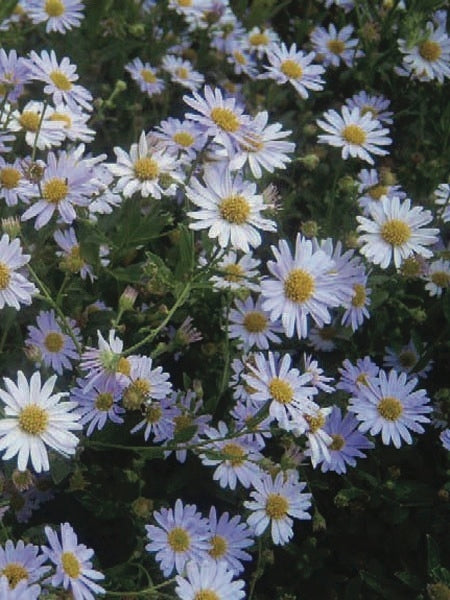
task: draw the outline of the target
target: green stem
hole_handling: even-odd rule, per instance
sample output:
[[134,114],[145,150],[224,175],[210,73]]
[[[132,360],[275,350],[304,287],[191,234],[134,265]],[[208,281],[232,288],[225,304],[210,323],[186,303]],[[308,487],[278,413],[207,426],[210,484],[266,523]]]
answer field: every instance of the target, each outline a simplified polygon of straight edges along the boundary
[[40,118],[33,145],[31,159],[33,163],[35,160],[36,153],[37,149],[37,142],[40,132],[44,117],[45,112],[48,105],[48,101],[46,100],[45,100]]
[[176,581],[176,578],[172,578],[160,584],[143,589],[144,590],[134,591],[120,592],[106,591],[106,597],[110,596],[131,597],[138,597],[146,594],[150,594],[153,592],[158,592],[158,590],[169,585],[170,585]]
[[56,304],[59,306],[61,303],[61,299],[64,292],[66,286],[70,279],[70,275],[66,272],[64,278],[64,279],[57,294],[56,300]]

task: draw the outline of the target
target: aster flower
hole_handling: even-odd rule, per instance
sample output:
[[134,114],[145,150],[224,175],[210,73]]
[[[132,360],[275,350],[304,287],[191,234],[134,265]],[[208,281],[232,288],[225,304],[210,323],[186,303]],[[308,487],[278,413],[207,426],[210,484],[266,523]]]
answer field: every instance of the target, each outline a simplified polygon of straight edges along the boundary
[[250,530],[246,524],[241,522],[241,518],[238,514],[230,518],[229,512],[222,513],[218,519],[215,507],[213,505],[210,510],[208,519],[209,523],[210,538],[209,540],[210,546],[208,553],[212,560],[218,564],[223,561],[227,566],[236,575],[242,572],[244,568],[242,561],[249,561],[252,557],[244,549],[248,548],[253,545],[254,541]]
[[354,59],[363,56],[363,51],[355,49],[360,41],[356,38],[351,38],[354,30],[353,25],[347,25],[338,31],[334,24],[329,24],[328,30],[323,27],[316,27],[311,34],[310,39],[314,50],[325,66],[331,65],[337,67],[342,62],[348,67],[353,66]]
[[429,264],[426,272],[423,278],[426,282],[425,288],[428,292],[430,296],[440,297],[445,290],[450,286],[450,261],[442,259],[437,260],[433,261]]
[[178,152],[181,160],[186,161],[190,161],[194,160],[199,151],[205,146],[206,136],[197,125],[191,121],[186,120],[182,121],[170,117],[166,120],[162,121],[156,129],[155,137],[161,141],[168,151],[172,150]]
[[20,581],[12,591],[9,585],[8,578],[3,574],[0,578],[0,600],[38,600],[41,592],[41,588],[37,583],[29,587],[25,581]]
[[358,190],[361,195],[358,199],[358,203],[365,216],[370,215],[369,210],[371,206],[378,203],[383,196],[390,198],[397,196],[401,199],[406,198],[406,193],[402,191],[400,185],[386,185],[381,181],[377,170],[373,169],[362,169],[358,175],[359,184],[358,185]]
[[180,600],[196,600],[201,598],[219,600],[239,600],[245,598],[245,593],[243,590],[244,584],[243,580],[233,580],[234,571],[228,569],[226,563],[217,563],[207,560],[199,564],[193,561],[189,562],[186,567],[186,577],[176,576],[177,586],[174,590]]
[[210,280],[213,284],[213,288],[217,290],[226,289],[237,292],[244,289],[255,292],[259,292],[260,288],[259,279],[260,275],[257,268],[260,264],[260,260],[254,258],[251,252],[240,257],[235,251],[232,250],[222,255],[221,260],[217,264],[217,269],[220,274],[210,277]]
[[269,342],[275,343],[280,343],[281,339],[275,334],[283,332],[280,323],[270,321],[268,313],[262,310],[260,297],[254,302],[250,295],[246,300],[242,301],[236,298],[234,305],[236,307],[231,309],[229,315],[228,334],[231,339],[240,338],[240,342],[238,347],[247,350],[256,345],[257,348],[267,350],[269,347]]
[[416,377],[408,379],[406,373],[398,373],[393,369],[388,374],[381,369],[377,377],[368,379],[367,385],[360,387],[356,396],[349,399],[349,411],[353,412],[360,423],[359,428],[363,433],[369,431],[371,435],[376,435],[381,432],[383,444],[388,445],[392,442],[396,448],[400,448],[403,439],[407,444],[412,444],[411,430],[417,433],[423,433],[424,429],[420,423],[429,423],[430,419],[425,414],[433,411],[429,404],[429,400],[424,389],[414,390],[418,381]]
[[439,210],[440,216],[445,223],[450,221],[450,184],[443,183],[439,185],[434,192],[435,202],[440,207]]
[[0,154],[10,152],[12,148],[9,144],[9,143],[14,141],[15,140],[15,136],[10,133],[0,131]]
[[441,432],[439,437],[441,441],[444,448],[448,451],[450,451],[450,428],[446,428]]
[[397,74],[403,75],[412,76],[420,81],[430,81],[436,78],[439,83],[443,83],[445,78],[450,78],[450,39],[447,33],[445,24],[439,24],[436,28],[430,20],[426,25],[426,28],[422,38],[419,42],[411,46],[406,40],[399,39],[398,44],[400,51],[403,55],[403,68],[396,69]]
[[333,109],[326,111],[323,116],[325,120],[318,119],[317,123],[326,133],[318,136],[319,143],[323,143],[342,148],[342,157],[345,161],[350,157],[363,159],[370,164],[375,164],[371,154],[384,156],[390,153],[379,146],[391,145],[392,141],[388,136],[389,130],[382,127],[381,123],[368,112],[362,115],[359,108],[350,109],[343,105],[341,115]]
[[273,44],[279,44],[279,36],[271,27],[261,27],[255,26],[248,32],[247,39],[247,43],[250,50],[256,53],[258,58],[262,59]]
[[238,481],[246,488],[250,487],[254,478],[258,476],[260,471],[260,467],[257,463],[263,458],[256,445],[241,437],[235,437],[228,439],[222,439],[229,437],[230,433],[227,426],[223,421],[219,421],[217,428],[210,427],[205,430],[205,435],[213,441],[204,446],[206,453],[199,454],[203,465],[216,467],[213,475],[213,479],[219,482],[220,487],[225,488],[235,489]]
[[[397,352],[392,347],[386,347],[385,350],[386,353],[383,362],[383,366],[394,369],[399,372],[404,372],[408,374],[413,373],[421,359],[421,356],[416,347],[413,340],[411,338],[410,341]],[[429,361],[421,370],[414,373],[419,377],[425,378],[432,368],[432,361]]]
[[[39,350],[40,358],[43,364],[52,369],[59,375],[63,375],[63,369],[72,370],[72,365],[71,360],[77,360],[79,356],[73,339],[62,330],[55,317],[54,310],[48,311],[41,311],[36,319],[36,326],[32,325],[28,327],[28,336],[26,340],[26,345]],[[80,341],[80,331],[76,324],[72,319],[68,319],[65,324],[71,328],[74,337]]]
[[290,470],[284,473],[279,471],[274,480],[270,474],[263,473],[260,478],[254,480],[253,485],[255,489],[250,495],[252,500],[244,502],[244,506],[252,512],[247,521],[249,525],[254,531],[256,536],[260,536],[270,524],[272,539],[275,545],[283,545],[289,542],[293,535],[293,518],[305,520],[311,519],[311,515],[307,511],[311,505],[311,494],[302,492],[307,485],[298,481],[298,472]]
[[371,303],[370,297],[371,289],[367,287],[367,276],[362,270],[360,280],[353,284],[353,296],[351,302],[342,315],[341,324],[345,326],[351,326],[353,332],[355,331],[363,324],[364,320],[370,318],[368,307]]
[[48,379],[41,388],[41,377],[39,372],[34,372],[29,383],[21,370],[17,372],[17,385],[8,378],[4,378],[4,383],[8,391],[0,390],[0,398],[5,405],[4,411],[5,417],[0,420],[0,450],[5,450],[2,460],[8,460],[18,454],[18,470],[24,470],[30,460],[35,471],[38,472],[50,470],[46,446],[50,447],[64,456],[74,455],[79,439],[70,431],[79,430],[83,427],[77,422],[80,416],[71,410],[77,406],[76,402],[59,402],[68,393],[60,393],[52,394],[57,377],[53,376]]
[[394,258],[395,267],[399,268],[403,260],[415,253],[429,259],[434,253],[425,246],[436,243],[439,230],[434,228],[424,228],[433,218],[432,213],[419,206],[411,208],[411,202],[407,197],[402,204],[398,197],[389,198],[383,197],[378,204],[370,208],[370,219],[361,216],[357,217],[359,223],[357,232],[363,232],[359,239],[362,244],[360,251],[367,259],[385,270]]
[[32,301],[32,296],[38,291],[33,283],[29,282],[24,274],[25,270],[21,269],[30,261],[30,255],[23,254],[19,239],[15,238],[10,242],[9,236],[5,232],[0,239],[0,311],[5,305],[14,307],[16,310],[20,310],[20,304],[30,305]]
[[138,85],[141,91],[145,93],[150,97],[156,94],[160,94],[165,88],[165,84],[163,80],[157,77],[156,73],[156,69],[147,62],[143,63],[140,58],[136,58],[125,66],[125,70],[129,72],[132,78]]
[[49,546],[42,546],[42,550],[45,555],[56,567],[56,572],[50,579],[51,585],[56,588],[62,586],[66,590],[71,590],[75,600],[93,600],[93,594],[105,594],[105,589],[95,582],[104,579],[104,574],[92,568],[92,557],[95,551],[88,548],[83,544],[78,544],[78,538],[70,524],[66,522],[60,524],[60,531],[61,539],[59,539],[57,532],[46,525],[45,532]]
[[262,196],[256,193],[256,184],[244,181],[239,174],[232,178],[229,169],[221,166],[214,166],[205,169],[203,177],[206,187],[201,184],[196,178],[192,178],[190,186],[186,189],[186,194],[190,201],[201,209],[194,212],[188,212],[187,215],[198,221],[188,224],[190,228],[196,230],[209,229],[208,234],[209,238],[218,238],[219,245],[224,248],[230,245],[247,253],[251,247],[258,247],[261,243],[261,237],[257,229],[276,231],[276,226],[274,222],[261,216],[261,212],[265,208]]
[[10,590],[16,590],[19,583],[23,581],[28,585],[39,581],[42,577],[51,567],[43,565],[47,558],[43,555],[38,555],[39,551],[39,547],[32,544],[26,544],[20,539],[15,546],[13,541],[7,540],[4,547],[0,547],[0,573],[7,578]]
[[262,308],[270,312],[270,317],[273,322],[280,317],[287,337],[292,337],[295,329],[299,338],[307,337],[308,333],[307,317],[310,315],[319,327],[330,322],[331,318],[328,308],[339,305],[340,301],[336,296],[336,286],[334,282],[336,278],[334,261],[321,249],[313,250],[312,242],[297,234],[294,257],[286,240],[280,240],[278,247],[272,246],[272,251],[277,261],[268,261],[267,266],[273,278],[267,278],[262,283]]
[[38,149],[42,150],[61,145],[65,138],[64,129],[61,122],[46,120],[45,116],[47,109],[44,103],[32,100],[25,105],[20,113],[18,110],[12,111],[8,127],[10,131],[23,131],[25,134],[25,142],[32,148],[36,146]]
[[324,374],[324,370],[318,365],[318,361],[313,359],[312,355],[308,355],[304,352],[303,359],[304,365],[304,369],[305,373],[309,373],[312,377],[311,382],[312,386],[323,392],[327,393],[331,393],[335,391],[334,387],[327,383],[333,381],[333,377],[328,377]]
[[324,85],[324,81],[320,76],[326,71],[322,66],[311,64],[317,55],[313,52],[306,54],[302,51],[297,49],[296,44],[292,44],[289,50],[283,42],[280,46],[272,44],[267,51],[267,56],[270,66],[265,66],[267,72],[259,77],[262,78],[271,78],[281,85],[287,82],[291,83],[301,97],[305,100],[309,95],[308,90],[319,91],[323,89]]
[[311,327],[308,333],[308,341],[314,350],[325,352],[333,352],[336,348],[336,341],[340,335],[334,321],[330,325],[322,327]]
[[[244,440],[249,442],[252,446],[256,446],[260,451],[266,446],[265,438],[271,438],[270,425],[272,418],[269,416],[262,419],[260,415],[255,419],[261,407],[253,401],[250,394],[246,394],[246,398],[241,396],[234,408],[230,411],[230,415],[234,420],[234,430],[238,432],[242,430],[248,431],[241,436]],[[234,366],[237,367],[234,360]]]
[[145,442],[152,434],[156,443],[173,439],[175,428],[174,418],[179,415],[179,412],[174,404],[172,396],[168,398],[164,398],[158,401],[153,401],[145,405],[143,413],[144,418],[129,432],[133,434],[143,429]]
[[155,558],[159,565],[165,577],[169,577],[175,568],[177,573],[182,573],[188,561],[192,560],[198,562],[205,561],[208,557],[207,553],[210,545],[208,540],[209,534],[207,520],[198,512],[195,505],[183,505],[182,500],[177,499],[174,508],[163,508],[159,511],[154,511],[153,516],[158,525],[146,525],[145,527],[149,541],[145,548],[148,552],[156,552]]
[[27,180],[24,176],[22,166],[23,162],[17,157],[13,163],[8,163],[0,155],[0,196],[5,202],[7,206],[13,206],[17,205],[19,200],[25,203],[29,203],[30,199],[38,195],[38,191],[37,187]]
[[153,362],[151,358],[146,356],[132,356],[129,360],[130,365],[129,378],[129,384],[123,392],[123,399],[124,405],[128,410],[138,409],[143,404],[150,403],[151,399],[161,400],[169,395],[172,390],[172,385],[169,380],[170,376],[167,372],[164,372],[161,366],[153,368]]
[[83,2],[76,0],[29,0],[27,4],[27,13],[33,24],[46,23],[46,33],[55,31],[63,34],[75,27],[79,27],[84,16],[82,12],[84,8]]
[[204,76],[199,72],[194,70],[191,62],[175,56],[167,55],[162,59],[162,68],[170,75],[172,82],[177,83],[193,91],[197,90],[204,82]]
[[250,53],[248,47],[243,40],[240,38],[233,41],[227,51],[227,62],[232,65],[235,74],[240,75],[244,74],[251,79],[254,79],[257,73],[257,69],[255,59]]
[[120,415],[126,411],[117,404],[122,399],[123,387],[118,382],[110,379],[96,382],[89,390],[85,390],[86,384],[86,380],[78,378],[77,381],[78,388],[71,388],[71,398],[78,404],[77,411],[80,415],[80,425],[88,425],[85,435],[90,436],[96,430],[102,430],[108,420],[117,424],[123,424],[123,419]]
[[250,396],[253,402],[262,407],[264,403],[269,403],[269,415],[277,421],[282,428],[288,430],[297,429],[305,431],[308,426],[305,420],[305,414],[314,414],[318,407],[311,397],[317,394],[317,389],[309,385],[312,378],[310,373],[300,374],[299,370],[291,367],[291,356],[286,354],[278,361],[273,353],[269,351],[267,360],[261,352],[254,355],[254,366],[249,362],[248,367],[249,375],[244,375],[244,379],[252,389]]
[[351,110],[356,107],[360,109],[361,116],[367,112],[371,113],[373,117],[382,123],[388,125],[393,123],[392,116],[394,112],[385,110],[390,106],[390,100],[381,95],[368,94],[366,91],[362,91],[353,95],[351,98],[347,99],[345,103],[348,107]]
[[356,361],[356,365],[353,365],[349,359],[345,359],[343,362],[343,368],[338,368],[341,378],[336,387],[345,391],[353,395],[358,395],[361,386],[367,385],[369,378],[374,378],[378,375],[379,367],[373,362],[369,356],[365,356],[365,357]]
[[57,230],[54,234],[54,239],[62,251],[57,251],[56,255],[61,258],[60,268],[68,271],[72,273],[79,273],[82,279],[84,280],[89,276],[91,283],[96,279],[91,265],[87,264],[81,255],[81,249],[74,229],[71,227],[65,230]]
[[345,474],[348,466],[354,467],[356,464],[356,458],[365,458],[365,454],[361,451],[375,447],[368,439],[357,430],[358,421],[351,413],[347,413],[343,419],[339,406],[333,406],[333,411],[329,414],[323,429],[332,439],[332,443],[328,446],[329,454],[329,458],[321,457],[321,472],[333,471],[339,474]]
[[325,430],[324,427],[326,420],[332,409],[330,406],[325,408],[319,408],[311,415],[306,415],[305,418],[308,424],[308,428],[306,431],[300,430],[294,430],[294,434],[297,435],[305,434],[307,438],[306,448],[304,455],[310,457],[312,466],[315,468],[324,456],[327,461],[330,457],[328,448],[332,441],[332,439]]
[[95,136],[95,131],[87,126],[90,115],[72,107],[72,108],[64,104],[60,104],[55,107],[48,106],[45,112],[44,119],[53,122],[59,123],[61,127],[66,139],[74,142],[78,141],[83,142],[91,142]]
[[97,331],[98,339],[98,348],[90,347],[87,346],[81,357],[80,369],[88,372],[86,390],[87,391],[96,383],[103,379],[116,379],[124,388],[129,381],[129,375],[131,368],[130,360],[121,356],[123,345],[123,341],[116,337],[116,333],[113,329],[109,331],[108,342],[104,339],[100,331]]
[[16,50],[12,49],[8,53],[2,48],[0,48],[0,97],[6,98],[11,102],[16,102],[23,93],[24,85],[28,82],[29,78],[28,69],[22,57],[18,57]]

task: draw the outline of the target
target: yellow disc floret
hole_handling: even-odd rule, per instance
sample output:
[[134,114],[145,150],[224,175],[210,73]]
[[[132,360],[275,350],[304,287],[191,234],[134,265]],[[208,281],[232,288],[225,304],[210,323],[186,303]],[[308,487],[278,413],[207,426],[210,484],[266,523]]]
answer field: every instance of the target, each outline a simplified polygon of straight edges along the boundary
[[330,450],[339,451],[345,446],[345,440],[342,435],[338,434],[331,434],[332,441],[330,445],[328,447]]
[[38,130],[41,118],[41,116],[38,112],[32,111],[23,111],[18,120],[23,129],[27,130],[25,131],[35,132]]
[[0,290],[3,290],[7,288],[10,282],[11,276],[11,271],[8,266],[4,263],[0,261]]
[[426,40],[419,45],[419,53],[422,58],[428,61],[433,62],[437,61],[440,57],[442,53],[442,49],[440,45],[436,42],[432,40]]
[[224,536],[216,535],[211,538],[210,542],[212,547],[208,551],[211,557],[215,559],[219,559],[223,557],[226,553],[228,548],[228,543]]
[[336,39],[332,40],[327,41],[327,46],[330,52],[334,54],[339,55],[345,50],[345,44],[343,41]]
[[225,131],[230,132],[235,132],[239,129],[240,125],[239,119],[232,110],[225,108],[220,107],[216,107],[211,110],[210,116],[214,123],[218,126]]
[[175,527],[168,533],[167,540],[169,545],[174,552],[185,552],[189,549],[190,545],[190,537],[188,533],[184,528],[180,527]]
[[149,157],[140,157],[134,164],[134,172],[137,178],[142,181],[153,180],[157,178],[159,173],[159,167],[156,161]]
[[46,431],[48,423],[48,413],[41,407],[35,404],[29,404],[22,409],[19,416],[18,423],[19,427],[24,433],[37,436],[41,435]]
[[443,288],[447,288],[449,286],[450,282],[450,273],[449,273],[445,271],[434,271],[430,276],[431,281],[436,285],[439,287]]
[[173,135],[173,140],[178,144],[181,146],[185,147],[189,147],[193,144],[195,140],[194,138],[190,133],[186,132],[178,132]]
[[98,394],[95,400],[95,406],[97,410],[106,412],[110,410],[114,403],[113,395],[109,392],[105,392]]
[[270,493],[266,500],[265,512],[271,519],[278,520],[283,519],[286,515],[288,511],[289,507],[289,502],[285,497],[275,493]]
[[291,385],[287,382],[275,376],[270,382],[268,387],[271,395],[274,400],[282,404],[288,404],[292,401],[293,397],[293,390]]
[[341,134],[344,140],[350,144],[359,145],[363,145],[366,140],[366,134],[364,130],[359,126],[354,124],[351,124],[344,127]]
[[22,564],[10,562],[0,572],[0,574],[4,576],[8,579],[9,588],[13,590],[22,579],[28,580],[29,574],[27,570]]
[[396,397],[383,397],[379,403],[377,408],[378,412],[384,419],[392,422],[397,421],[403,412],[403,407],[401,403]]
[[222,451],[225,456],[226,454],[226,459],[230,464],[231,466],[235,467],[240,466],[244,463],[246,458],[246,454],[243,448],[237,444],[232,443],[228,443],[223,446]]
[[243,320],[243,324],[246,330],[251,333],[259,333],[265,331],[267,327],[267,318],[262,312],[258,311],[249,311],[245,316]]
[[16,169],[12,167],[5,167],[0,170],[0,185],[7,189],[13,189],[17,186],[19,182],[21,177],[20,172]]
[[44,345],[49,352],[53,353],[57,353],[61,351],[64,345],[64,336],[59,332],[53,331],[48,333],[45,337],[44,341]]
[[268,44],[269,43],[269,39],[266,33],[256,33],[254,34],[253,34],[249,37],[249,41],[252,46],[264,46]]
[[293,302],[298,303],[302,303],[310,299],[315,290],[315,281],[312,275],[303,269],[293,269],[287,277],[284,283],[284,293],[287,298]]
[[201,590],[200,590],[195,593],[194,600],[220,600],[220,598],[218,594],[214,591],[210,589],[203,589]]
[[219,211],[222,218],[230,223],[240,225],[244,224],[247,220],[251,211],[250,206],[246,199],[241,195],[233,195],[221,200],[219,207]]
[[69,577],[74,579],[78,578],[81,573],[81,566],[80,562],[73,552],[63,552],[61,556],[61,563],[64,571]]
[[146,69],[141,69],[140,74],[145,83],[154,83],[157,81],[157,77],[155,75],[152,70]]
[[388,187],[380,184],[378,185],[372,186],[368,191],[368,195],[374,200],[379,200],[382,196],[386,195],[388,191]]
[[362,284],[354,284],[353,289],[354,294],[352,300],[352,305],[356,308],[362,308],[365,304],[367,295],[365,286]]
[[64,179],[59,177],[55,177],[48,180],[43,184],[42,189],[42,195],[44,199],[48,202],[53,204],[57,204],[64,199],[67,195],[69,188],[67,181]]
[[50,73],[50,79],[59,90],[64,91],[68,91],[72,89],[72,84],[68,77],[61,71],[55,70]]
[[65,6],[61,0],[46,0],[44,7],[45,12],[51,17],[58,17],[65,13]]
[[281,63],[280,68],[281,72],[287,77],[293,79],[300,79],[303,74],[303,70],[299,64],[292,60],[288,59]]
[[410,239],[411,235],[411,229],[407,223],[398,219],[392,219],[385,222],[381,229],[381,236],[385,242],[394,246],[400,246],[406,243]]

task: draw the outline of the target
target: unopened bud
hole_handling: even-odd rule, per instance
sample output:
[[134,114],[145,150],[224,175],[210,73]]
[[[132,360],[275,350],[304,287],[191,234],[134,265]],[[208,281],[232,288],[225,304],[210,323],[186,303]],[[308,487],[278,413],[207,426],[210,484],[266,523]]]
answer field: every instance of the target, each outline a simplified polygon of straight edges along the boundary
[[10,216],[12,217],[2,218],[1,223],[2,231],[8,234],[11,239],[18,237],[21,231],[21,224],[19,218]]
[[11,478],[14,485],[18,491],[22,492],[27,490],[34,486],[35,482],[35,479],[32,473],[27,469],[24,471],[20,471],[17,469],[15,469],[12,474]]
[[142,519],[147,519],[150,517],[153,510],[154,504],[152,500],[144,497],[138,497],[133,501],[132,506],[132,510],[134,514],[138,517]]
[[308,171],[312,171],[315,170],[320,163],[320,158],[317,154],[313,153],[312,153],[300,158],[299,160]]
[[320,228],[317,222],[312,220],[310,220],[303,223],[302,222],[300,229],[304,236],[308,238],[313,238],[318,236],[319,230]]
[[131,286],[128,285],[122,293],[119,299],[119,305],[120,309],[125,310],[131,310],[133,307],[137,298],[138,294],[137,290]]

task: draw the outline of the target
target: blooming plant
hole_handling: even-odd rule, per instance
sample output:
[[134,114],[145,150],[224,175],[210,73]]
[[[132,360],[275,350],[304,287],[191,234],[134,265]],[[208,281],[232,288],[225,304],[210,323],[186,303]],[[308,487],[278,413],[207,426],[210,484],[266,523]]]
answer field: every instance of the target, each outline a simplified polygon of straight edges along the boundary
[[446,530],[449,504],[450,388],[447,381],[450,322],[450,112],[449,108],[450,48],[446,0],[107,0],[3,0],[0,7],[0,600],[136,598],[195,600],[257,600],[307,598],[418,600],[450,598],[450,571],[444,565],[450,549]]

